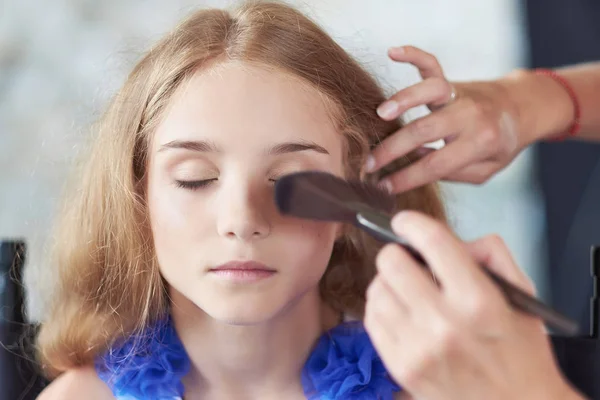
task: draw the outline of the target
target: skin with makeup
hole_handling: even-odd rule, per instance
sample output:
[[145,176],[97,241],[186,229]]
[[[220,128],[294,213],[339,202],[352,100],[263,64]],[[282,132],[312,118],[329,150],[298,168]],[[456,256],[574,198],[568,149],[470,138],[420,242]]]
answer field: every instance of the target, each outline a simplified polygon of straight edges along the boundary
[[[555,367],[539,321],[513,313],[493,287],[477,270],[475,260],[487,259],[488,240],[466,246],[445,228],[444,213],[434,184],[397,195],[399,207],[413,209],[394,220],[394,228],[413,242],[450,290],[442,293],[398,246],[384,248],[352,227],[280,216],[273,201],[273,184],[282,174],[315,169],[343,177],[364,177],[360,171],[374,142],[399,129],[398,122],[382,121],[374,111],[385,97],[372,78],[312,22],[293,9],[280,4],[260,3],[247,5],[232,14],[216,10],[195,12],[138,64],[107,111],[82,174],[67,202],[57,235],[60,282],[50,316],[42,326],[39,339],[40,360],[53,382],[39,397],[44,400],[72,398],[103,399],[138,399],[135,390],[145,386],[144,364],[136,364],[136,372],[119,381],[118,369],[137,357],[134,341],[166,317],[177,339],[174,353],[163,343],[142,360],[167,362],[168,355],[184,356],[188,370],[173,383],[180,393],[163,399],[307,399],[307,386],[302,376],[320,338],[350,316],[363,322],[386,368],[374,369],[355,390],[370,390],[385,399],[443,399],[508,398],[575,398]],[[468,299],[475,299],[501,317],[495,324],[475,324]],[[546,378],[528,389],[524,371],[539,367]],[[497,270],[521,286],[528,284],[515,267],[509,271]],[[115,352],[113,376],[102,375],[105,356]],[[329,386],[309,398],[354,399],[347,393],[326,397]],[[444,270],[448,259],[465,266],[460,274]],[[407,295],[423,298],[421,311],[413,307]],[[459,331],[469,344],[444,340]],[[153,373],[171,379],[174,373],[160,363],[162,371]],[[394,381],[405,389],[401,392],[388,390]],[[499,367],[479,368],[482,363],[496,363]],[[118,358],[119,348],[124,348],[126,357]],[[494,334],[493,350],[486,345]],[[416,159],[412,153],[401,163]],[[454,346],[430,346],[437,342]]]

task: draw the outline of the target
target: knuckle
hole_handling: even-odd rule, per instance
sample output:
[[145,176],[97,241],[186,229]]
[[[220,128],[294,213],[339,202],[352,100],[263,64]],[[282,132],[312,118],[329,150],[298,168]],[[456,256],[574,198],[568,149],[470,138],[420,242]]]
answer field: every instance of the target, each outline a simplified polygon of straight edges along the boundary
[[431,77],[433,78],[429,78],[434,82],[436,88],[438,89],[438,93],[441,94],[446,94],[450,91],[452,90],[451,84],[444,78],[442,77]]
[[442,77],[432,77],[430,78],[434,93],[436,98],[440,100],[447,100],[447,99],[452,91],[452,87],[450,83],[446,79]]
[[424,233],[423,242],[424,247],[432,246],[436,246],[442,242],[446,239],[446,232],[440,225],[436,224],[429,227]]
[[400,109],[403,110],[412,103],[414,97],[412,87],[410,87],[399,91],[391,96],[391,100],[394,100]]
[[409,52],[414,53],[419,52],[423,52],[420,49],[412,45],[408,45],[404,46],[404,51],[408,53]]
[[424,58],[427,64],[433,67],[439,67],[440,65],[437,58],[431,53],[424,51],[422,51]]
[[497,130],[490,127],[483,129],[477,137],[477,144],[479,148],[484,149],[497,149],[499,142],[499,135]]
[[426,353],[421,355],[415,360],[410,360],[407,362],[395,366],[394,372],[400,382],[406,387],[414,388],[420,386],[421,382],[426,376],[427,366],[431,364],[429,351]]
[[412,137],[413,142],[417,143],[421,143],[424,139],[428,138],[433,130],[434,126],[430,118],[419,118],[411,124],[412,128],[410,129],[410,133]]
[[396,154],[398,146],[399,136],[397,132],[395,132],[384,140],[377,148],[374,153],[379,163],[386,163],[396,158]]
[[414,121],[407,126],[407,131],[410,135],[413,142],[417,142],[422,136],[424,132],[428,127],[428,125],[424,118],[421,118]]
[[485,239],[489,246],[495,248],[504,248],[506,247],[503,239],[497,234],[491,234],[485,237]]
[[463,308],[463,315],[467,323],[471,326],[481,326],[485,325],[487,319],[492,315],[494,315],[493,308],[493,302],[494,304],[493,296],[480,292],[472,294],[467,300]]
[[466,97],[468,98],[463,98],[463,102],[469,111],[473,119],[478,120],[485,120],[487,113],[484,106],[481,103],[470,97]]
[[401,382],[405,382],[405,387],[414,387],[418,386],[421,380],[424,375],[423,371],[416,367],[402,367],[399,372],[400,380]]
[[435,334],[435,353],[437,357],[445,358],[457,348],[460,340],[460,330],[447,320],[443,319],[437,323]]
[[480,125],[488,127],[490,124],[490,120],[489,113],[485,105],[475,99],[471,97],[461,97],[461,102],[466,114],[473,121]]
[[472,183],[478,184],[482,184],[487,181],[488,177],[486,174],[478,173],[476,173],[471,180]]
[[447,164],[443,159],[436,156],[439,154],[432,154],[429,156],[423,158],[423,166],[424,170],[426,170],[428,174],[437,178],[441,177],[445,174],[446,170]]
[[483,173],[482,174],[482,181],[478,183],[484,183],[488,181],[494,174],[494,171],[487,171]]

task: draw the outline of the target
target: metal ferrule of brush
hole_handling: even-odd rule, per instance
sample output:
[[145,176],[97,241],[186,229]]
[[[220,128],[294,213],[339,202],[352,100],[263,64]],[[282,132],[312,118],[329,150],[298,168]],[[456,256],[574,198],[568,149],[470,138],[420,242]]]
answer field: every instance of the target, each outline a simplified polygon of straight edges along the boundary
[[362,210],[358,212],[356,216],[357,224],[377,239],[389,243],[396,243],[403,246],[415,259],[424,265],[427,264],[419,252],[414,249],[409,243],[394,233],[391,226],[391,216],[375,210],[362,207]]

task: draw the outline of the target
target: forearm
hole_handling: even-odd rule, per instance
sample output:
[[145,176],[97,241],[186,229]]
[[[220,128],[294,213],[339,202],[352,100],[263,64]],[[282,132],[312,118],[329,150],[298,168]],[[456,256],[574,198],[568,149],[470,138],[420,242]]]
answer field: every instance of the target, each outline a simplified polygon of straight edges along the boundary
[[[527,136],[529,142],[548,139],[561,135],[568,131],[574,121],[575,109],[569,94],[562,86],[551,77],[535,74],[530,71],[519,70],[512,73],[500,81],[506,89],[515,106],[520,133]],[[600,62],[596,62],[557,69],[558,73],[567,80],[577,97],[580,108],[580,119],[581,129],[574,138],[600,141]]]

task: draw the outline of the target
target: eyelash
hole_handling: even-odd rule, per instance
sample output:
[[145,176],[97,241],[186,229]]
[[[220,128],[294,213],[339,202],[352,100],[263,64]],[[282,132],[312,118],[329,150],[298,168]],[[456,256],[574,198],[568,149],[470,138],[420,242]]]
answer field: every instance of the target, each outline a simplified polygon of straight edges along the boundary
[[207,180],[191,181],[187,181],[177,180],[176,183],[179,188],[181,188],[189,190],[195,190],[203,188],[209,186],[212,182],[216,180],[217,179],[205,179]]
[[[176,180],[176,183],[177,187],[189,190],[196,190],[208,187],[208,186],[218,179],[215,178],[214,179],[210,179],[195,181],[188,181]],[[269,179],[270,182],[274,183],[278,180],[276,179]]]

